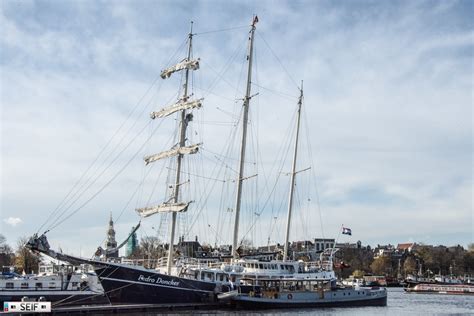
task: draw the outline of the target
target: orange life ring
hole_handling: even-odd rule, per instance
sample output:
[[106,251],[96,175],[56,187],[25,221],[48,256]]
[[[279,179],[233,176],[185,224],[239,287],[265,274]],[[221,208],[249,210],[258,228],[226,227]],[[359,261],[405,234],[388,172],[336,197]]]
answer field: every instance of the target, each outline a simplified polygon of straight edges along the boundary
[[293,297],[291,293],[287,295],[288,299],[292,299]]

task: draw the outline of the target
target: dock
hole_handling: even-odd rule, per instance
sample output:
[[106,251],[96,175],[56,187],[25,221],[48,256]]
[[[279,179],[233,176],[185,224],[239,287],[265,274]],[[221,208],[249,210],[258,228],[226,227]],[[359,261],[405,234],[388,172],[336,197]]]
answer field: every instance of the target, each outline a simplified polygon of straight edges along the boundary
[[213,303],[184,303],[162,304],[115,304],[93,305],[72,306],[66,307],[53,307],[52,313],[57,314],[102,314],[109,313],[113,314],[124,313],[133,313],[156,312],[188,311],[199,310],[207,310],[226,309],[230,308],[230,305],[217,302]]

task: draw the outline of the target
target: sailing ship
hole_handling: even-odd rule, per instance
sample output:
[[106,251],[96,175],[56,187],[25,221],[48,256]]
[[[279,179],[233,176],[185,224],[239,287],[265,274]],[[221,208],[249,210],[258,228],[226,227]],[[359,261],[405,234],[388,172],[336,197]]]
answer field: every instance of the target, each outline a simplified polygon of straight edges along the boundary
[[78,258],[58,253],[50,249],[49,244],[45,235],[38,236],[34,235],[27,244],[30,249],[44,253],[55,258],[73,261],[86,262],[93,265],[107,296],[112,303],[167,303],[194,302],[198,303],[211,301],[215,300],[216,282],[190,279],[178,276],[173,266],[174,243],[177,217],[177,213],[186,212],[191,201],[185,202],[180,201],[180,181],[182,164],[185,155],[194,154],[198,152],[200,144],[186,145],[187,137],[186,133],[188,124],[192,121],[193,115],[187,110],[198,109],[202,106],[202,99],[193,100],[188,91],[190,72],[199,69],[199,59],[191,59],[193,34],[191,22],[191,29],[188,36],[188,43],[187,56],[179,63],[162,71],[161,78],[165,79],[170,77],[173,73],[184,71],[184,85],[183,93],[177,103],[150,114],[151,119],[163,118],[180,111],[180,125],[178,135],[178,142],[175,147],[160,153],[144,157],[146,166],[161,159],[176,157],[175,179],[172,196],[168,201],[157,206],[148,206],[136,210],[143,217],[148,217],[158,213],[172,213],[172,220],[170,226],[170,232],[167,264],[165,270],[148,269],[140,266]]
[[161,76],[164,80],[174,73],[184,71],[183,93],[175,104],[150,114],[151,119],[164,118],[174,113],[178,113],[180,120],[177,145],[166,151],[144,157],[146,165],[168,158],[176,157],[176,162],[172,195],[166,202],[157,206],[148,206],[136,210],[142,218],[161,213],[171,213],[168,254],[165,267],[151,269],[140,266],[79,258],[52,251],[45,235],[34,235],[27,244],[30,249],[41,252],[58,259],[73,262],[86,262],[93,265],[107,296],[112,303],[168,303],[191,302],[202,303],[216,301],[219,294],[232,292],[231,297],[238,291],[239,297],[243,294],[248,295],[261,279],[275,280],[280,279],[290,279],[296,281],[306,279],[318,280],[330,284],[335,284],[336,278],[333,268],[333,256],[336,250],[330,249],[322,254],[319,262],[304,262],[289,260],[288,252],[295,181],[299,134],[300,116],[303,97],[303,89],[301,85],[298,103],[298,114],[289,193],[285,241],[283,260],[260,261],[253,259],[243,259],[239,257],[238,248],[240,215],[245,162],[250,101],[252,97],[251,88],[254,36],[258,19],[255,15],[250,28],[248,41],[246,93],[243,101],[242,130],[236,195],[234,212],[235,212],[231,263],[206,264],[185,262],[175,262],[174,253],[174,243],[178,213],[186,212],[192,201],[180,201],[180,179],[184,157],[198,152],[201,144],[187,144],[187,128],[193,117],[192,110],[197,110],[202,107],[203,99],[195,99],[188,92],[189,77],[191,72],[199,69],[199,59],[192,59],[192,43],[193,39],[192,24],[188,37],[187,56],[180,62],[162,71]]

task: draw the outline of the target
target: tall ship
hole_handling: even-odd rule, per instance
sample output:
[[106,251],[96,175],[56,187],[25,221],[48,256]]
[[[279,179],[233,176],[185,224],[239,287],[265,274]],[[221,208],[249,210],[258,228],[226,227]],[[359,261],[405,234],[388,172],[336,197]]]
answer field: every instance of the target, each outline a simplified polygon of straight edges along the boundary
[[[240,147],[239,153],[235,195],[233,233],[230,262],[214,262],[175,257],[175,243],[177,220],[178,215],[187,212],[194,200],[183,200],[180,188],[190,182],[182,179],[185,156],[197,154],[202,147],[202,143],[191,143],[192,135],[188,133],[188,128],[193,121],[193,112],[202,108],[203,98],[196,98],[189,88],[192,73],[200,68],[200,59],[193,58],[193,31],[192,26],[187,38],[187,53],[185,58],[161,72],[161,78],[166,79],[178,72],[182,74],[182,87],[178,91],[178,97],[175,103],[149,115],[152,120],[165,118],[173,114],[177,114],[178,127],[176,128],[175,145],[171,148],[157,154],[148,155],[143,158],[146,166],[173,158],[175,162],[174,166],[168,168],[172,173],[173,184],[169,184],[170,193],[161,204],[135,209],[142,219],[158,214],[170,214],[167,257],[160,260],[163,265],[152,268],[115,262],[80,258],[53,251],[50,247],[45,234],[32,236],[27,245],[31,250],[44,253],[54,258],[71,262],[89,263],[93,266],[107,296],[112,303],[169,303],[192,302],[199,303],[214,302],[223,297],[239,300],[243,297],[255,297],[250,295],[256,287],[265,286],[268,282],[260,284],[261,280],[286,280],[297,282],[305,280],[316,280],[333,289],[337,280],[333,267],[333,256],[336,249],[327,249],[316,262],[295,261],[289,257],[289,243],[296,174],[305,170],[296,170],[297,163],[301,108],[303,101],[303,86],[299,88],[298,106],[293,155],[286,223],[284,249],[281,260],[262,260],[242,258],[238,252],[242,236],[239,233],[244,181],[254,176],[246,176],[245,172],[249,118],[249,111],[251,100],[256,94],[252,94],[252,74],[255,30],[258,18],[254,16],[248,35],[246,62],[247,77],[240,120],[241,124]],[[383,301],[382,292],[376,297]],[[106,253],[116,250],[110,248]]]
[[71,262],[85,262],[93,265],[107,296],[112,303],[152,303],[156,304],[165,303],[193,302],[198,303],[214,301],[217,282],[180,277],[175,271],[173,254],[174,256],[175,232],[178,213],[186,212],[191,201],[181,201],[180,192],[182,169],[185,155],[194,154],[198,152],[200,144],[187,144],[187,128],[193,119],[192,109],[199,109],[202,105],[202,99],[194,100],[188,91],[190,72],[199,69],[199,59],[192,59],[193,38],[192,23],[188,38],[188,43],[187,55],[181,62],[162,71],[161,78],[165,79],[178,72],[184,72],[184,82],[181,96],[175,104],[151,113],[151,119],[159,119],[167,117],[174,113],[178,113],[179,121],[179,127],[177,131],[177,143],[171,149],[155,154],[144,157],[145,164],[148,165],[158,161],[176,157],[174,184],[171,187],[172,194],[164,203],[154,206],[147,206],[136,210],[139,215],[144,218],[160,213],[172,213],[171,217],[168,256],[165,269],[148,269],[142,266],[122,264],[110,261],[105,262],[96,260],[91,260],[65,255],[51,250],[45,234],[32,237],[27,244],[30,249],[41,252],[53,257]]

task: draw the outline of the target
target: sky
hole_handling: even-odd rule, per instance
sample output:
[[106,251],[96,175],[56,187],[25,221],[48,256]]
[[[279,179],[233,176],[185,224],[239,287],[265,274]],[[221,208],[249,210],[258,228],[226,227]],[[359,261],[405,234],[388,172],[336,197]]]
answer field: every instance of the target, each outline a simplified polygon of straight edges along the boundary
[[[198,167],[186,166],[190,183],[181,185],[184,198],[194,201],[186,214],[180,214],[178,233],[208,243],[231,243],[235,182],[239,144],[239,116],[245,89],[247,39],[253,14],[259,15],[256,34],[251,107],[247,176],[259,175],[245,181],[240,235],[258,245],[283,242],[289,179],[290,164],[299,82],[304,81],[303,121],[299,169],[312,168],[298,175],[291,241],[324,237],[370,245],[409,242],[466,246],[474,240],[473,184],[473,5],[472,1],[26,1],[0,1],[1,181],[0,232],[13,247],[19,238],[52,228],[47,234],[52,246],[77,255],[89,256],[104,240],[110,214],[116,221],[117,240],[122,241],[139,219],[133,209],[167,200],[167,172],[175,166],[160,162],[145,167],[141,157],[173,147],[176,117],[151,121],[148,113],[177,101],[182,75],[176,74],[166,81],[159,78],[160,71],[186,57],[186,38],[193,20],[193,56],[201,58],[200,69],[192,73],[192,97],[205,99],[189,128],[188,143],[203,143],[203,150],[188,159]],[[167,239],[168,216],[144,218],[139,236],[157,236]],[[352,229],[353,236],[339,236],[341,224]]]

